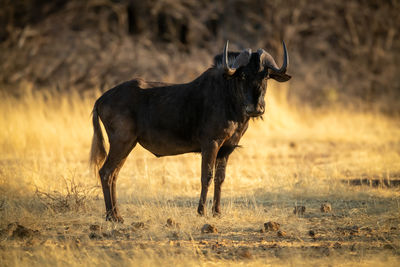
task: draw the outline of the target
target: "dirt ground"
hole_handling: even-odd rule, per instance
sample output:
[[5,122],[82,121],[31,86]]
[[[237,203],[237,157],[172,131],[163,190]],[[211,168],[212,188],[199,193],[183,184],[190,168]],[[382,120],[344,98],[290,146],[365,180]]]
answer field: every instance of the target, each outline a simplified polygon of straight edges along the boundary
[[[116,224],[103,221],[103,212],[92,212],[86,214],[71,212],[56,214],[44,217],[33,225],[15,223],[11,223],[1,230],[1,259],[7,266],[28,263],[51,265],[55,262],[60,265],[87,263],[92,264],[100,263],[103,258],[109,265],[148,262],[149,266],[155,263],[171,263],[182,265],[189,262],[201,265],[206,262],[226,264],[257,263],[304,265],[321,262],[327,264],[332,261],[333,265],[367,263],[372,261],[378,264],[395,266],[399,261],[400,228],[399,198],[374,196],[369,195],[368,191],[387,191],[392,189],[374,189],[368,188],[354,199],[350,197],[343,199],[331,195],[324,197],[304,197],[300,204],[297,198],[288,199],[284,194],[258,195],[251,199],[245,198],[233,198],[223,202],[224,214],[221,218],[206,217],[202,218],[195,215],[196,199],[175,197],[166,202],[153,199],[139,200],[122,204],[122,210],[126,220],[124,224]],[[294,214],[294,205],[295,201],[306,208],[303,214]],[[100,199],[89,202],[100,210],[103,203]],[[329,202],[331,209],[323,212],[322,207]],[[276,229],[267,226],[269,222],[276,223]],[[65,258],[59,256],[60,252],[69,255]],[[305,262],[299,263],[299,258]]]

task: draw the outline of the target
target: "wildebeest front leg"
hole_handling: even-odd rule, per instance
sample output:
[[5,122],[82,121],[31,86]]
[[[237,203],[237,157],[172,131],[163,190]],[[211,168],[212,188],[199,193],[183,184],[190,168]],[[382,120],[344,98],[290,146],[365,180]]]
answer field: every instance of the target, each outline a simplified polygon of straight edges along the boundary
[[202,155],[201,178],[201,193],[198,208],[198,213],[201,215],[205,215],[206,200],[207,198],[208,188],[210,184],[213,177],[214,169],[215,162],[218,149],[218,146],[216,142],[214,142],[208,146],[207,147],[202,149]]
[[218,158],[216,160],[215,170],[214,187],[214,197],[212,211],[214,216],[216,216],[220,214],[220,209],[221,189],[222,183],[223,183],[225,179],[226,167],[228,159],[228,155],[224,157]]

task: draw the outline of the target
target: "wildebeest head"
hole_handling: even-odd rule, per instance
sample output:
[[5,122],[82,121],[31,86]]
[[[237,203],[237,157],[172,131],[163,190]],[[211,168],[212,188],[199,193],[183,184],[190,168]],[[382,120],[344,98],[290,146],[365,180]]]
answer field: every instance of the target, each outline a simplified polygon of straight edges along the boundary
[[[279,82],[284,82],[289,80],[291,76],[287,75],[286,72],[288,65],[288,55],[285,43],[283,41],[283,47],[284,53],[282,66],[279,68],[271,55],[263,49],[259,49],[255,52],[252,53],[251,49],[246,49],[239,53],[228,53],[228,40],[227,42],[222,55],[216,57],[215,62],[220,61],[222,56],[222,66],[224,70],[224,77],[229,80],[232,80],[239,91],[241,95],[244,110],[245,114],[251,117],[261,116],[265,110],[265,104],[264,99],[267,87],[267,79],[272,78]],[[228,57],[234,57],[233,64],[230,66],[228,61]]]

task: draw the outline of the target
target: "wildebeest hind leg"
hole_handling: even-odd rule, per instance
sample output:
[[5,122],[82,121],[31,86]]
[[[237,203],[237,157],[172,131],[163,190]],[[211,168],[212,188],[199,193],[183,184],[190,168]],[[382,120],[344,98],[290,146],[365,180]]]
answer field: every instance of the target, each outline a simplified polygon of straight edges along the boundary
[[102,184],[103,191],[106,209],[106,220],[116,221],[119,222],[123,222],[123,218],[119,215],[116,200],[116,182],[118,173],[128,155],[136,144],[136,140],[127,142],[121,142],[120,140],[114,141],[112,138],[110,141],[110,150],[106,160],[104,164],[100,170],[100,176]]
[[118,209],[116,193],[116,183],[118,176],[120,170],[125,162],[126,158],[122,160],[117,167],[114,172],[114,174],[112,178],[111,189],[111,199],[112,201],[114,214],[117,219],[117,221],[122,222],[123,222],[123,218],[121,217]]

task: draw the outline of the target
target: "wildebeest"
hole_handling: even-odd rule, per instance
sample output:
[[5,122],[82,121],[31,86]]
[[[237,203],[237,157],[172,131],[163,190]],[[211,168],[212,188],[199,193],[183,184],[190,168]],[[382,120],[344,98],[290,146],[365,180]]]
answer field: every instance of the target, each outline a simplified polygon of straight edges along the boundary
[[[221,56],[215,56],[214,65],[193,81],[185,84],[168,84],[160,82],[147,82],[140,79],[135,79],[121,84],[104,93],[95,103],[93,110],[93,124],[94,132],[91,150],[91,163],[98,167],[104,162],[99,172],[106,206],[106,220],[124,222],[117,209],[116,192],[116,182],[118,173],[130,152],[138,143],[158,157],[194,152],[201,152],[201,192],[197,212],[204,216],[208,188],[215,173],[214,197],[212,210],[214,215],[220,214],[220,206],[221,186],[224,181],[227,162],[230,155],[238,145],[240,139],[248,128],[249,118],[262,116],[266,108],[264,100],[267,87],[267,79],[271,78],[281,82],[287,81],[291,78],[286,72],[288,65],[288,55],[284,41],[283,46],[284,55],[282,67],[278,67],[271,55],[261,48],[256,52],[246,49],[239,53],[228,53],[228,41]],[[109,139],[110,147],[108,155],[105,150],[104,140],[99,121],[99,117],[103,123]],[[232,63],[228,62],[228,57],[233,59]]]

